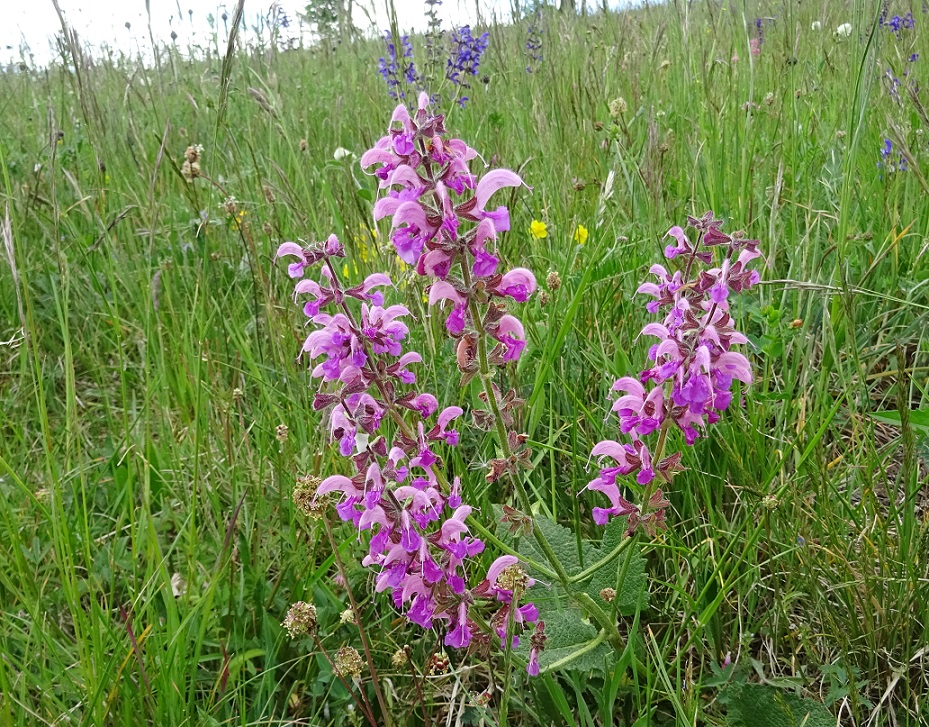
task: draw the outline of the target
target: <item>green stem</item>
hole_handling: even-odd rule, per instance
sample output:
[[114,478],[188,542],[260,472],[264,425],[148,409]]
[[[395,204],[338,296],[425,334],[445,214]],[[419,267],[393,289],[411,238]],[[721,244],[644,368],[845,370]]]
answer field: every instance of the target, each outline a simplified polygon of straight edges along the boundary
[[[618,649],[623,649],[623,641],[614,620],[585,593],[572,593],[570,586],[572,581],[537,522],[532,519],[532,530],[534,538],[554,570],[557,578],[570,598],[586,608],[589,613],[609,635],[610,642]],[[486,332],[483,327],[477,302],[469,298],[469,310],[473,324],[477,332],[478,358],[480,377],[488,403],[493,414],[498,442],[503,457],[509,460],[513,454],[509,444],[506,428],[501,415],[492,383],[493,376],[487,355]],[[532,511],[532,503],[525,488],[519,479],[512,471],[507,471],[521,508],[531,517]],[[466,289],[471,289],[471,278],[466,259],[462,256],[459,260]]]
[[626,537],[608,554],[583,570],[579,573],[569,577],[569,583],[575,583],[580,582],[591,576],[598,570],[609,563],[615,558],[619,556],[629,546],[633,539],[632,537]]
[[503,677],[505,684],[503,694],[501,698],[498,720],[499,724],[505,726],[507,723],[509,700],[514,680],[511,678],[512,662],[512,645],[514,622],[514,612],[518,605],[515,592],[507,616],[506,642],[504,652],[504,658]]

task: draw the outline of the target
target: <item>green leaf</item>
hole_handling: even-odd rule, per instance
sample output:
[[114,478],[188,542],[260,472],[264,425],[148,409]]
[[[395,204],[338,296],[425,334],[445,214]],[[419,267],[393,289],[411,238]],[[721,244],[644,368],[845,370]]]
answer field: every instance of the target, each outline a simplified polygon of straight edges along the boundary
[[[546,538],[559,561],[569,575],[581,570],[577,539],[574,533],[568,528],[561,525],[546,517],[539,516],[533,519]],[[521,539],[517,550],[540,563],[547,563],[548,559],[544,554],[533,536],[529,535]]]
[[764,684],[734,683],[720,693],[720,702],[727,705],[727,721],[734,727],[834,727],[835,719],[821,703],[801,697],[791,692]]
[[[924,409],[912,410],[909,413],[909,420],[912,427],[926,434],[929,434],[929,408]],[[885,411],[872,412],[871,416],[878,421],[900,427],[901,423],[900,411],[896,410],[885,410]]]
[[[544,651],[540,655],[540,666],[543,670],[557,663],[567,661],[560,668],[581,671],[602,671],[604,667],[604,659],[611,656],[612,650],[605,640],[590,648],[591,644],[597,639],[598,630],[587,620],[579,609],[552,606],[550,601],[548,607],[540,606],[540,620],[545,621],[545,632],[547,639]],[[524,637],[516,651],[524,660],[528,660],[529,652],[529,639]]]
[[[637,544],[630,544],[628,549],[593,573],[590,579],[577,584],[576,590],[585,591],[596,603],[603,603],[600,592],[606,588],[616,589],[621,576],[622,580],[616,594],[617,612],[622,615],[634,615],[639,608],[644,608],[648,601],[646,563]],[[607,556],[627,538],[625,518],[612,518],[605,528],[601,548],[595,548],[585,540],[585,565],[590,565]]]

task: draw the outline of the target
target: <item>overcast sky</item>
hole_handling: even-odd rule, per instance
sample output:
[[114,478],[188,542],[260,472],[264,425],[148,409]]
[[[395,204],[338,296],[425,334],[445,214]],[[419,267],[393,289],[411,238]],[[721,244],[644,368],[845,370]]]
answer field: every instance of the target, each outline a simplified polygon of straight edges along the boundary
[[[145,0],[58,0],[70,26],[76,29],[84,43],[96,47],[103,43],[133,55],[149,45]],[[24,40],[29,47],[37,64],[45,64],[51,56],[49,39],[62,28],[51,0],[0,0],[0,64],[20,60],[20,47]],[[221,45],[226,37],[221,18],[224,11],[231,16],[236,0],[150,0],[152,34],[158,42],[169,42],[172,30],[178,34],[177,43],[183,49],[190,45],[207,44],[212,34],[208,19],[212,15],[218,27]],[[445,25],[474,23],[475,0],[446,0],[439,12]],[[422,0],[394,0],[401,27],[421,29],[425,25]],[[272,5],[272,0],[245,0],[245,16],[248,26],[256,26],[258,17],[267,14]],[[385,0],[354,0],[356,7],[366,4],[380,28],[386,26]],[[306,6],[306,0],[281,0],[278,4],[294,21],[289,34],[298,33],[296,14]],[[507,0],[478,0],[483,12],[489,15],[492,6],[508,16]],[[363,12],[355,11],[355,24],[363,28],[369,24]]]

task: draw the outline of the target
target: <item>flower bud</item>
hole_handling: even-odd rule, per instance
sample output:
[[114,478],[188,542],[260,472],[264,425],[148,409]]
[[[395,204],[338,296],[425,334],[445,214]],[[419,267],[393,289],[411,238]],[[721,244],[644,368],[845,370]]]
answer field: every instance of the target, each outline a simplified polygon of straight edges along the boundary
[[446,653],[443,651],[433,655],[430,659],[428,665],[428,673],[433,676],[437,675],[444,674],[448,671],[450,665],[450,661]]
[[528,587],[529,583],[529,577],[525,570],[520,564],[516,563],[504,569],[497,578],[497,583],[498,587],[513,592],[513,600],[518,600],[524,594]]

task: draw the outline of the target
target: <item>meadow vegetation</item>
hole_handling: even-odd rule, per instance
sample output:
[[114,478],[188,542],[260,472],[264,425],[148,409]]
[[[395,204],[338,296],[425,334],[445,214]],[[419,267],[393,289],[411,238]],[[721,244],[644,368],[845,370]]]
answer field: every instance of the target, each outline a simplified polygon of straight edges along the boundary
[[[519,418],[534,465],[521,476],[536,518],[560,523],[568,558],[580,572],[622,536],[592,521],[602,496],[582,491],[596,473],[592,445],[619,436],[609,389],[615,379],[641,370],[650,343],[638,334],[650,317],[635,290],[662,256],[669,227],[708,210],[762,244],[761,284],[731,302],[756,375],[708,436],[683,449],[685,470],[666,488],[668,529],[638,539],[623,567],[635,571],[614,606],[623,646],[601,642],[568,659],[595,627],[564,617],[564,635],[538,677],[526,675],[524,651],[471,654],[406,621],[359,563],[367,548],[351,523],[308,519],[291,498],[299,477],[350,473],[312,404],[316,384],[297,355],[306,333],[285,267],[273,257],[282,241],[340,238],[348,253],[338,272],[353,286],[373,272],[389,272],[413,317],[410,344],[424,356],[417,373],[443,405],[479,406],[477,380],[460,389],[453,349],[417,275],[401,264],[371,212],[378,188],[358,160],[385,133],[395,103],[378,71],[381,37],[292,49],[219,44],[207,57],[191,59],[166,42],[155,64],[91,57],[72,41],[49,69],[9,69],[0,75],[0,211],[4,245],[0,282],[0,724],[364,724],[353,693],[386,703],[394,724],[497,724],[504,690],[510,725],[912,725],[929,723],[929,136],[929,7],[890,4],[890,16],[911,12],[912,26],[891,27],[879,3],[676,3],[578,17],[545,10],[515,24],[487,26],[488,46],[462,108],[448,83],[440,88],[447,129],[480,152],[473,164],[514,169],[532,189],[504,190],[512,228],[500,237],[500,259],[533,270],[543,292],[519,307],[528,346],[502,376],[527,402]],[[518,505],[506,481],[486,482],[483,465],[497,455],[493,438],[462,425],[462,442],[449,457],[482,529],[498,533],[499,505]],[[347,589],[354,595],[382,695],[366,667],[355,684],[336,677],[326,655],[363,644]],[[290,639],[281,622],[297,600],[317,607],[317,636]],[[194,179],[184,150],[201,145]],[[484,571],[495,556],[490,548],[476,559]],[[535,559],[527,539],[510,544]]]

